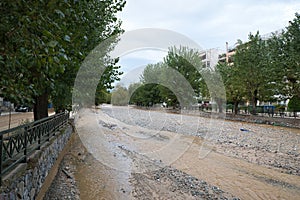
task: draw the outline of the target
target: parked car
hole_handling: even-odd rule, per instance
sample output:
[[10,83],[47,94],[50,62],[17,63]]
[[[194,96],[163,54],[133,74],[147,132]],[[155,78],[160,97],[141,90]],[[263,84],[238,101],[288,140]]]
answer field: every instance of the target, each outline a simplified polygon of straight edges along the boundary
[[19,107],[18,105],[15,109],[16,112],[29,112],[31,110],[29,106],[21,105]]

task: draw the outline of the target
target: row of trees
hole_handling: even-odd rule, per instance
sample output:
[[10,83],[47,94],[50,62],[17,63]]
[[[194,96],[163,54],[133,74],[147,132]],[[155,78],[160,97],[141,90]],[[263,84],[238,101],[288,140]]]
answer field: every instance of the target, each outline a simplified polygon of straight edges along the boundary
[[[232,103],[236,114],[240,103],[250,102],[252,106],[252,112],[256,114],[256,106],[258,101],[272,102],[280,100],[291,99],[292,105],[298,105],[298,99],[300,99],[300,15],[296,13],[295,17],[283,31],[279,34],[274,34],[270,37],[264,39],[258,32],[255,34],[249,34],[249,41],[244,43],[239,40],[235,51],[232,63],[219,62],[214,69],[207,67],[202,61],[199,51],[185,47],[177,48],[173,47],[169,49],[168,53],[163,62],[155,64],[149,64],[145,69],[141,78],[141,82],[130,85],[128,89],[120,87],[114,92],[116,97],[118,97],[118,90],[123,90],[123,103],[128,102],[144,106],[150,106],[156,103],[166,102],[175,107],[176,105],[185,106],[191,105],[194,100],[210,100],[212,97],[217,104],[219,112],[223,111],[222,105],[226,97],[222,94],[222,88],[219,82],[223,82],[226,92],[226,96],[227,103]],[[125,96],[126,92],[130,99],[126,100]]]
[[247,101],[251,102],[254,114],[256,110],[257,101],[273,102],[278,100],[295,99],[300,99],[300,15],[296,13],[294,20],[289,22],[289,26],[278,34],[274,34],[268,38],[263,38],[258,32],[255,34],[249,34],[249,41],[245,43],[239,41],[235,50],[236,52],[233,58],[233,63],[219,63],[217,66],[217,71],[221,73],[226,88],[227,100],[233,104],[236,112],[239,104]]
[[[125,5],[125,0],[119,0],[112,1],[108,0],[98,0],[82,1],[68,0],[64,1],[56,0],[47,1],[43,0],[38,1],[34,0],[27,1],[21,0],[4,0],[0,2],[0,16],[1,20],[0,27],[0,66],[1,70],[0,77],[0,96],[8,100],[17,104],[34,104],[34,116],[35,120],[48,116],[47,106],[50,99],[57,110],[65,109],[72,104],[72,91],[77,72],[81,64],[85,58],[98,44],[114,35],[117,35],[123,32],[120,26],[121,22],[116,18],[116,13],[122,10]],[[119,66],[116,65],[117,60],[105,58],[107,68],[99,83],[98,91],[102,91],[105,86],[111,87],[111,82],[118,79],[119,71]],[[106,52],[104,52],[102,57],[106,57]],[[106,51],[112,50],[107,48]]]
[[[210,100],[211,97],[218,101],[218,99],[225,99],[225,90],[223,87],[221,77],[214,74],[212,70],[202,59],[205,52],[195,49],[191,49],[187,47],[179,46],[181,47],[170,47],[168,52],[163,61],[155,64],[150,64],[146,66],[140,78],[140,82],[132,84],[127,88],[119,86],[112,93],[112,104],[123,105],[128,103],[140,106],[151,106],[155,104],[165,102],[167,106],[176,107],[190,107],[196,105],[201,100]],[[218,109],[222,113],[222,104],[226,101],[219,101]]]
[[129,102],[142,106],[150,106],[159,103],[165,102],[170,106],[174,107],[181,106],[189,106],[198,102],[194,97],[202,97],[207,96],[207,87],[204,80],[203,73],[207,69],[200,57],[200,52],[195,49],[190,49],[186,47],[182,47],[178,48],[174,47],[170,47],[167,55],[164,59],[164,61],[156,64],[151,64],[147,65],[142,74],[140,83],[131,84],[128,89],[129,94],[131,97]]

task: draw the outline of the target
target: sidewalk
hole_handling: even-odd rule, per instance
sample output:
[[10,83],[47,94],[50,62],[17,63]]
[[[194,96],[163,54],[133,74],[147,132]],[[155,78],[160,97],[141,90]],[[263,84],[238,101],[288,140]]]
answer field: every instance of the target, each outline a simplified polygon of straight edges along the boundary
[[[10,113],[6,111],[4,112],[0,112],[0,116],[10,115],[8,114]],[[11,114],[17,114],[19,112],[12,111]]]

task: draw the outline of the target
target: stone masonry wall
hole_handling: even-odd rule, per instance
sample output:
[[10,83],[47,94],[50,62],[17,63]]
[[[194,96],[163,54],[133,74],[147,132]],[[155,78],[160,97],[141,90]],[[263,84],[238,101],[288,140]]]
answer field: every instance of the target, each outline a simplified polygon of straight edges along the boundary
[[2,185],[1,189],[0,200],[16,200],[20,199],[25,200],[30,200],[35,199],[39,192],[51,168],[54,164],[59,154],[63,149],[67,143],[73,131],[71,125],[69,125],[62,131],[61,131],[57,137],[52,139],[41,148],[41,150],[37,150],[34,154],[28,158],[28,162],[20,164],[11,172],[7,175],[3,177]]

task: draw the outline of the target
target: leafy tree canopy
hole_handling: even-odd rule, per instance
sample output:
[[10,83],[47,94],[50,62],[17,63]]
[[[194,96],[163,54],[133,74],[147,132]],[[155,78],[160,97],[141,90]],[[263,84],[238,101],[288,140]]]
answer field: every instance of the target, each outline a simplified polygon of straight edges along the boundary
[[[35,120],[47,116],[47,108],[48,98],[51,97],[55,104],[59,107],[66,107],[66,104],[70,104],[70,96],[75,77],[82,61],[97,44],[113,35],[121,33],[120,23],[115,14],[124,7],[126,1],[120,0],[113,1],[107,0],[95,0],[87,1],[65,0],[66,1],[54,0],[49,1],[41,0],[38,1],[34,0],[27,1],[23,0],[4,0],[0,2],[0,16],[1,20],[0,27],[1,34],[0,39],[0,64],[1,68],[0,81],[0,95],[14,102],[30,102],[34,104]],[[107,82],[115,79],[108,76]]]

